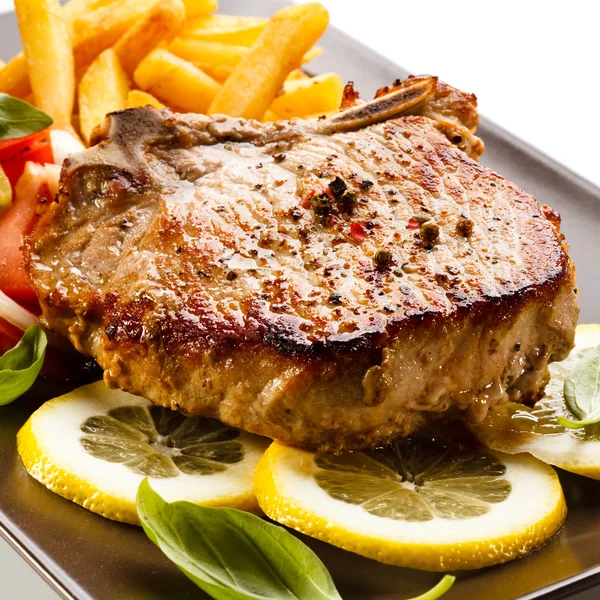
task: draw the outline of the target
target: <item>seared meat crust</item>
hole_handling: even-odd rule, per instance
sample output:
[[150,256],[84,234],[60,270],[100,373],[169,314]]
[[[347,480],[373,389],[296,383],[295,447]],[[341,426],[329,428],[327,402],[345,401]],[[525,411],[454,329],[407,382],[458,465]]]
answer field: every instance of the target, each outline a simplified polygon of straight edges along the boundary
[[[414,431],[443,413],[480,419],[490,405],[506,399],[533,401],[544,391],[548,361],[563,359],[571,348],[578,313],[573,268],[560,233],[558,217],[512,183],[474,161],[483,148],[473,133],[476,122],[475,99],[436,81],[426,101],[406,109],[409,114],[372,125],[332,129],[330,123],[297,121],[266,124],[223,117],[179,115],[146,107],[113,114],[96,133],[96,146],[64,163],[58,200],[44,215],[27,246],[27,266],[48,326],[69,337],[79,350],[95,357],[104,370],[106,382],[189,414],[204,414],[247,430],[305,447],[334,450],[371,446]],[[338,177],[350,193],[345,199],[331,193]]]

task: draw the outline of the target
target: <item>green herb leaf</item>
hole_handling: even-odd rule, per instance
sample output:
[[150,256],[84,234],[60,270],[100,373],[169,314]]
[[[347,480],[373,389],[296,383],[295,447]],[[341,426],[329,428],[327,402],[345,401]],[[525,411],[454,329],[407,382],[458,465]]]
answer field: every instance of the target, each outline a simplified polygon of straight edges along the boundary
[[564,392],[566,403],[568,407],[579,420],[570,420],[558,416],[557,421],[562,425],[569,428],[579,428],[600,422],[600,346],[585,350],[581,359],[575,366],[569,376],[565,379]]
[[280,599],[341,600],[327,570],[317,556],[304,544],[281,527],[273,525],[253,515],[234,509],[201,507],[185,501],[166,503],[144,479],[139,488],[137,498],[137,510],[144,529],[149,538],[197,585],[216,600],[263,600]]
[[[253,515],[235,509],[201,507],[185,501],[166,503],[151,487],[145,478],[137,492],[137,510],[144,530],[148,536],[179,569],[215,600],[269,600],[273,599],[316,600],[341,600],[329,573],[321,561],[309,548],[283,528],[269,523]],[[446,575],[434,588],[414,600],[437,600],[448,591],[455,581],[455,577]]]
[[34,133],[38,132],[52,125],[53,121],[51,117],[39,109],[24,101],[13,97],[4,93],[0,93],[0,141],[18,138]]
[[43,364],[47,342],[46,336],[43,330],[37,326],[31,326],[26,331],[21,339],[15,347],[5,353],[0,359],[0,406],[10,403],[26,392],[34,384]]

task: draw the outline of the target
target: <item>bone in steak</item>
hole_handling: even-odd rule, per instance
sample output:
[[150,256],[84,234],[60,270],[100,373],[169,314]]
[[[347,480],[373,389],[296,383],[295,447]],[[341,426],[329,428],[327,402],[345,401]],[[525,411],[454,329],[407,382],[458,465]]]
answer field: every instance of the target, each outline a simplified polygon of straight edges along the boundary
[[359,103],[349,87],[344,112],[325,120],[262,123],[220,116],[182,115],[147,107],[111,114],[95,134],[96,146],[66,160],[57,201],[46,210],[27,246],[27,268],[43,310],[43,321],[101,364],[106,382],[190,415],[206,415],[249,431],[308,448],[335,450],[368,447],[417,430],[441,415],[481,419],[491,405],[508,399],[532,403],[543,393],[550,361],[563,359],[571,348],[578,314],[573,266],[566,252],[557,215],[506,179],[475,161],[484,148],[474,134],[477,118],[475,99],[430,77],[408,79],[380,92],[374,101]]

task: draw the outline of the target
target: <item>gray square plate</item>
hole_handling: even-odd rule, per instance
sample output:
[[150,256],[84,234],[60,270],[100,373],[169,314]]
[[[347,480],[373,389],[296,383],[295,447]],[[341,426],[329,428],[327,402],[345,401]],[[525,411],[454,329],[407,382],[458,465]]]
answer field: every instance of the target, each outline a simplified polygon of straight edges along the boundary
[[[53,494],[27,475],[16,453],[16,433],[32,411],[45,400],[66,390],[41,380],[26,397],[0,411],[0,532],[64,598],[83,600],[167,600],[206,597],[172,565],[136,527],[107,521]],[[459,574],[459,578],[446,600],[560,599],[600,582],[600,483],[561,472],[570,512],[566,526],[550,543],[524,559],[494,568]],[[578,274],[582,322],[600,322],[600,280],[597,262],[600,251],[600,190],[484,119],[478,132],[487,145],[483,162],[560,212]],[[344,600],[397,600],[418,595],[439,580],[439,575],[386,566],[300,535],[326,563]],[[404,70],[372,52],[332,27],[321,42],[327,53],[313,64],[316,72],[337,71],[345,80],[353,80],[364,96],[406,74]],[[248,0],[244,3],[222,0],[222,12],[269,16],[282,4],[276,0]],[[7,60],[19,50],[20,44],[14,15],[0,16],[0,56]]]

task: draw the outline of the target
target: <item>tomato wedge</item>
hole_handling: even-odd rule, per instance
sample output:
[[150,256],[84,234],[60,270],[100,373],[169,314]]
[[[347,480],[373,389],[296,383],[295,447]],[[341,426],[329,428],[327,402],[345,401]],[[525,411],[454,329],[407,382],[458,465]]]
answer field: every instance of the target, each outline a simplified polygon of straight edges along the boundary
[[54,162],[49,130],[46,129],[39,132],[31,134],[22,138],[0,141],[0,161],[7,177],[14,188],[23,171],[26,162],[30,161],[44,164]]
[[16,186],[15,197],[13,205],[0,219],[0,290],[30,310],[35,313],[39,312],[37,298],[30,287],[23,263],[23,258],[21,250],[25,236],[29,234],[33,227],[40,202],[47,202],[51,201],[56,191],[60,169],[58,165],[42,165],[35,163],[27,163],[22,176]]

